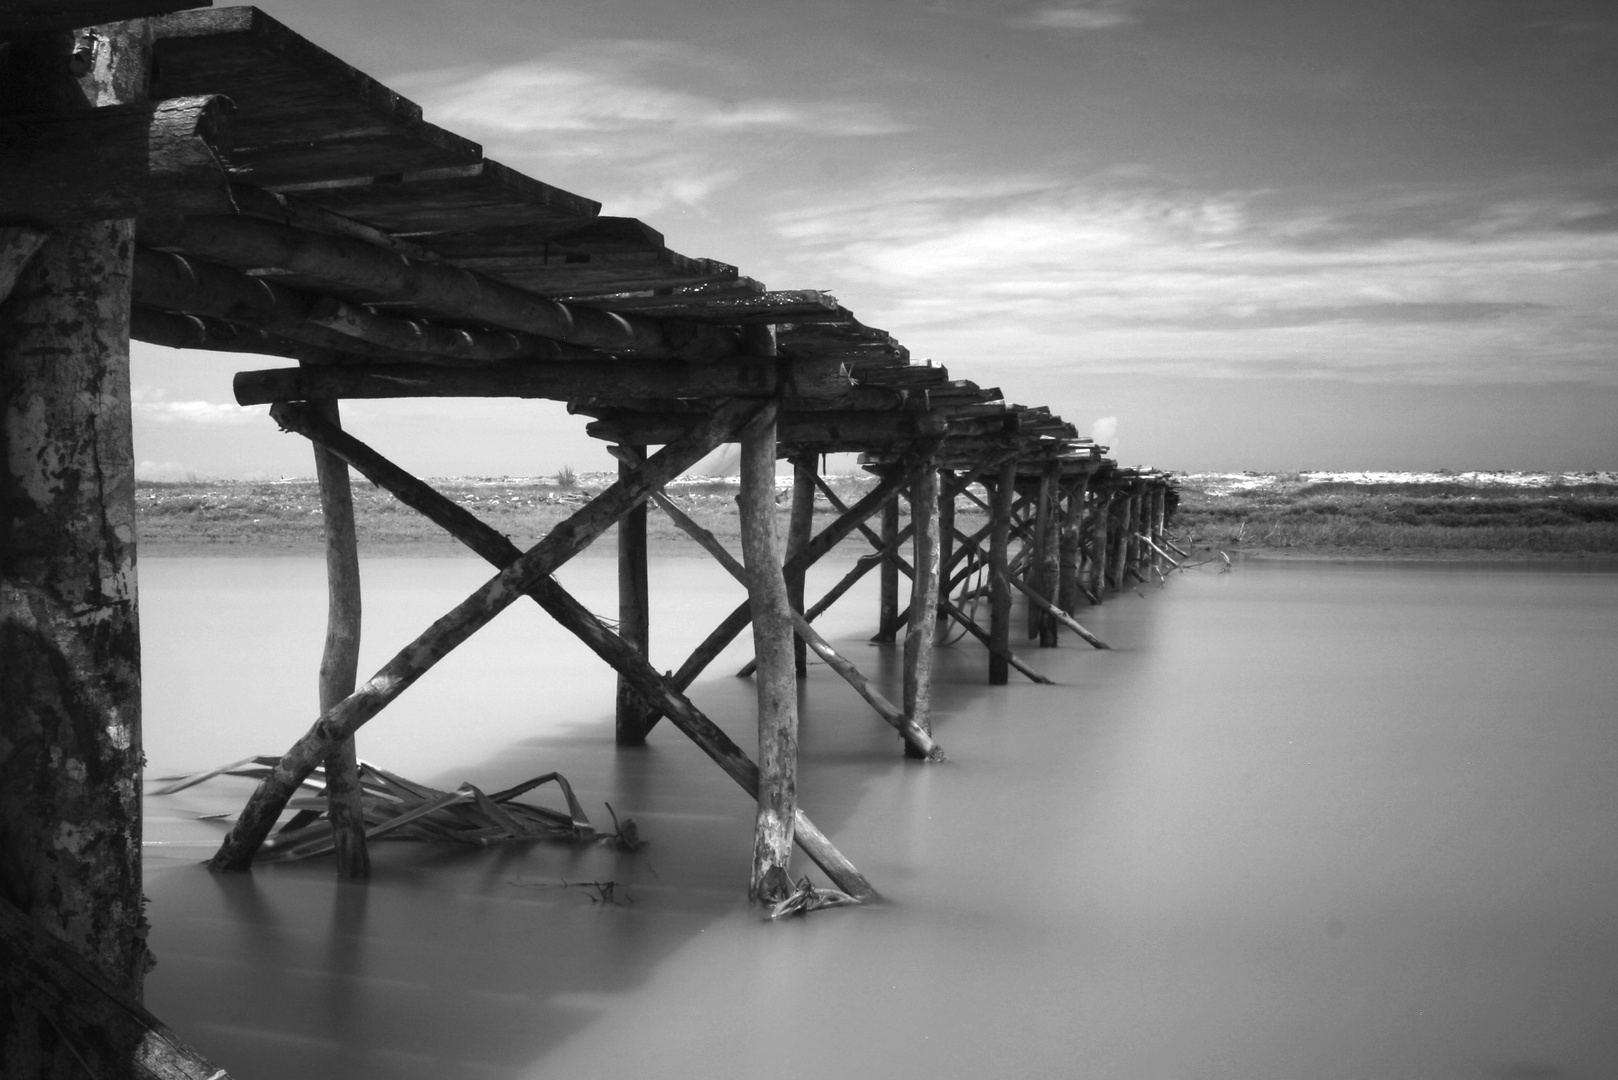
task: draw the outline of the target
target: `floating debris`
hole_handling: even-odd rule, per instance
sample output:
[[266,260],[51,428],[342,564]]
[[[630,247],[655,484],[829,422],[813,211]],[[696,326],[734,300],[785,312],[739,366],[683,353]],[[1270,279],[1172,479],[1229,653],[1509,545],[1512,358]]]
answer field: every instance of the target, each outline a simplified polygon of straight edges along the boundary
[[[367,838],[454,842],[477,846],[516,841],[543,840],[567,843],[598,843],[631,853],[644,845],[633,817],[620,820],[608,803],[614,829],[600,833],[590,823],[567,780],[560,773],[547,773],[491,795],[466,782],[454,791],[443,791],[406,779],[362,760],[358,768]],[[297,812],[261,847],[255,861],[293,861],[330,852],[334,846],[327,812],[325,770],[318,766],[300,787],[305,793],[286,804]],[[168,796],[221,775],[265,779],[281,759],[261,755],[189,776],[161,778],[170,782],[152,794]],[[560,788],[567,806],[566,812],[515,801],[517,797],[551,781]]]
[[767,915],[771,920],[824,908],[857,905],[861,902],[855,897],[834,888],[819,888],[812,885],[809,878],[805,876],[787,897],[771,905]]

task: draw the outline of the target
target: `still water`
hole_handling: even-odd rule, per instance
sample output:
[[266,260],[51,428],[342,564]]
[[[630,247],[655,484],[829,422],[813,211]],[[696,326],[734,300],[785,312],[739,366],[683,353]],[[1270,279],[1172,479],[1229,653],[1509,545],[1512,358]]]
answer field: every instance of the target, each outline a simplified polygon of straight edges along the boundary
[[[542,845],[471,852],[382,843],[370,886],[337,886],[324,862],[215,877],[199,867],[225,826],[197,815],[237,807],[248,789],[233,780],[148,802],[147,887],[158,966],[148,979],[147,1005],[171,1027],[242,1080],[300,1077],[1091,1077],[1124,1080],[1563,1080],[1618,1076],[1618,573],[1587,569],[1431,564],[1246,564],[1226,576],[1196,571],[1080,614],[1115,650],[1018,648],[1059,686],[984,686],[984,652],[972,641],[944,648],[935,732],[953,760],[933,768],[903,761],[893,735],[823,666],[811,669],[803,713],[800,803],[884,893],[885,904],[769,925],[746,906],[749,801],[674,729],[662,724],[643,751],[612,750],[611,680],[593,657],[533,610],[510,610],[359,733],[361,756],[419,780],[493,788],[558,768],[602,825],[605,801],[636,818],[650,845],[634,855]],[[318,560],[151,559],[141,564],[149,776],[284,750],[312,721],[325,598]],[[382,559],[366,563],[367,672],[485,578],[480,563],[450,559]],[[655,564],[653,663],[670,669],[742,595],[709,563],[692,559]],[[870,675],[895,684],[898,649],[865,645],[875,597],[857,590],[822,625]],[[752,684],[729,676],[749,654],[744,638],[692,697],[747,746]],[[614,611],[612,561],[580,559],[561,579],[598,612]],[[614,882],[615,905],[593,902],[588,881]]]

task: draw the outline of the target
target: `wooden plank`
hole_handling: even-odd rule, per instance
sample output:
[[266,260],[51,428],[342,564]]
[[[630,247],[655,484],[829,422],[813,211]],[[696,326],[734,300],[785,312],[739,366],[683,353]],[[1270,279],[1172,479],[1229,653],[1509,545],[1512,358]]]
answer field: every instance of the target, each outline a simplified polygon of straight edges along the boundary
[[478,145],[421,120],[420,108],[253,7],[228,7],[160,16],[151,21],[156,76],[151,96],[161,98],[206,94],[225,94],[237,104],[237,148],[230,165],[232,176],[263,187],[472,164],[483,160]]
[[230,197],[221,157],[229,154],[232,138],[231,101],[216,95],[86,109],[70,112],[0,118],[0,192],[0,223],[64,224],[82,221],[130,218],[151,213],[219,213],[230,209]]
[[707,427],[655,454],[632,480],[620,479],[587,504],[399,652],[361,688],[321,716],[281,759],[255,792],[209,865],[216,870],[246,870],[293,792],[336,744],[384,709],[437,662],[568,559],[580,551],[650,493],[689,468],[735,431],[736,426],[759,406],[751,402],[732,402],[714,411]]
[[391,233],[411,238],[432,249],[434,237],[534,226],[572,227],[597,216],[601,204],[526,176],[495,161],[483,159],[476,163],[378,176],[362,176],[339,180],[277,186],[277,190]]
[[[547,576],[530,583],[527,595],[636,687],[645,701],[652,702],[754,799],[758,791],[758,767],[665,676],[658,673],[641,654]],[[323,423],[306,405],[276,405],[271,414],[282,425],[324,445],[372,481],[430,519],[489,562],[504,570],[524,556],[509,539],[356,439]],[[840,889],[864,900],[876,894],[867,881],[798,807],[794,817],[794,840]]]
[[616,316],[592,309],[571,308],[455,266],[410,259],[352,237],[324,235],[247,217],[210,216],[143,221],[140,238],[148,246],[187,254],[240,270],[275,268],[380,300],[404,302],[455,321],[524,331],[560,341],[612,351],[707,360],[735,354],[738,335],[722,328],[635,316]]

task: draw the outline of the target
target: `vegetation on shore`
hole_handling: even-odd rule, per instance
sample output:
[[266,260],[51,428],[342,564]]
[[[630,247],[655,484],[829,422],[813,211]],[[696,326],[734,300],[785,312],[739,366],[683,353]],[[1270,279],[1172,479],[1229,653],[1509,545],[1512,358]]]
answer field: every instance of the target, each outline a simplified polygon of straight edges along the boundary
[[1190,475],[1180,478],[1180,499],[1173,527],[1182,545],[1261,553],[1392,554],[1442,555],[1476,551],[1512,555],[1618,553],[1618,477],[1613,474],[1409,474],[1251,473]]
[[[1407,555],[1453,556],[1465,553],[1528,554],[1618,554],[1618,474],[1506,474],[1349,476],[1319,473],[1188,474],[1179,478],[1179,504],[1170,528],[1181,547],[1264,554]],[[137,515],[142,549],[152,553],[315,553],[324,538],[318,490],[313,480],[141,483],[137,489]],[[565,469],[552,478],[463,478],[434,481],[435,487],[525,547],[614,480],[613,474],[575,474]],[[438,528],[367,482],[356,478],[354,490],[361,549],[371,553],[457,554],[464,550]],[[694,477],[669,486],[669,495],[687,514],[736,547],[735,479]],[[649,540],[654,554],[696,554],[697,548],[659,513],[649,514]],[[875,480],[858,474],[829,479],[843,501],[854,502]],[[969,534],[981,525],[981,510],[963,498],[958,508],[958,526]],[[834,512],[824,497],[817,498],[817,527]],[[592,552],[612,554],[611,532]],[[791,499],[784,488],[777,499],[783,516]],[[846,542],[863,551],[866,545],[857,534]]]

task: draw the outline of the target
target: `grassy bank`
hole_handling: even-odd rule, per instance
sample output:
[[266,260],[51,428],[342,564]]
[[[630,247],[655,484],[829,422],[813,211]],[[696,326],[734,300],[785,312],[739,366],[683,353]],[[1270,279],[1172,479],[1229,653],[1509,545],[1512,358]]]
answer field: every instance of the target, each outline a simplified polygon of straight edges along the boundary
[[[1618,476],[1611,474],[1472,474],[1460,475],[1408,474],[1244,473],[1181,476],[1180,501],[1171,529],[1180,545],[1252,554],[1442,557],[1482,554],[1509,556],[1618,554]],[[317,486],[310,479],[270,482],[141,483],[136,491],[141,545],[148,554],[304,554],[320,552],[324,537]],[[435,481],[435,487],[523,546],[531,544],[613,480],[608,474],[592,474],[561,485],[553,479],[456,479]],[[423,518],[363,480],[353,485],[361,547],[370,554],[461,554],[464,549]],[[669,495],[686,512],[738,551],[734,480],[699,479],[670,484]],[[693,555],[700,550],[656,512],[649,516],[649,541],[654,555]],[[846,476],[831,479],[844,502],[853,502],[875,481],[866,476]],[[958,509],[958,526],[969,534],[982,524],[980,511],[963,500]],[[831,506],[817,498],[817,528],[832,519]],[[613,554],[611,531],[589,553]],[[784,522],[790,497],[784,489],[777,498]],[[846,543],[862,553],[868,548],[857,534]]]
[[[137,525],[142,550],[150,554],[304,554],[322,551],[323,529],[318,487],[312,479],[265,482],[141,482],[137,487]],[[432,481],[435,488],[523,547],[534,543],[614,480],[611,474],[590,474],[560,485],[555,479],[501,478],[461,478]],[[435,525],[368,482],[357,479],[353,484],[357,530],[362,551],[374,554],[459,555],[466,550]],[[719,479],[680,480],[668,486],[667,494],[687,514],[739,551],[734,481]],[[700,550],[656,510],[648,516],[649,545],[655,555],[699,554]],[[837,477],[829,482],[847,502],[855,499],[874,482],[867,477]],[[610,531],[586,554],[614,555],[615,533]],[[817,500],[817,527],[832,515],[824,498]],[[791,496],[783,493],[778,499],[784,517]]]
[[1175,529],[1182,542],[1231,552],[1438,556],[1483,553],[1513,556],[1618,554],[1618,476],[1608,473],[1560,474],[1416,474],[1250,473],[1190,475],[1182,478]]

